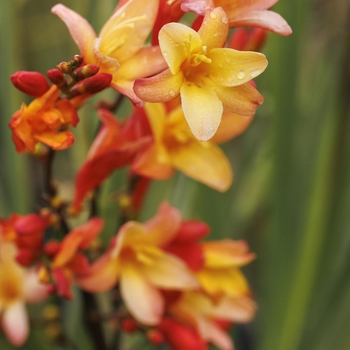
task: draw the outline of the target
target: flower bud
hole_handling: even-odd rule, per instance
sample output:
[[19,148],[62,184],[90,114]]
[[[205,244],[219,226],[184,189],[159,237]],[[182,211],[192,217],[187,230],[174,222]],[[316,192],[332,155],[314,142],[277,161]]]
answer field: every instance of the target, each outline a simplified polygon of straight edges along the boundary
[[39,97],[49,90],[50,87],[48,83],[45,78],[45,76],[40,73],[36,72],[24,71],[19,71],[10,76],[10,78],[14,86],[21,91],[33,97]]
[[147,337],[152,344],[156,345],[160,345],[164,340],[164,336],[162,332],[157,329],[152,329],[147,332]]
[[81,66],[84,60],[83,56],[79,55],[74,55],[74,56],[70,62],[69,62],[73,68],[74,69],[75,69]]
[[127,318],[123,320],[121,324],[121,327],[123,331],[128,333],[132,333],[138,330],[137,324],[135,320],[131,318]]
[[20,249],[16,256],[16,260],[20,265],[24,266],[28,266],[32,264],[35,260],[36,257],[33,251],[28,249]]
[[49,79],[53,84],[58,86],[59,87],[63,87],[67,85],[67,82],[64,75],[59,69],[55,68],[47,71],[47,75]]
[[99,69],[99,66],[91,64],[88,64],[84,66],[76,69],[73,74],[74,79],[77,81],[83,80],[83,79],[91,77],[98,73]]
[[56,66],[58,70],[59,70],[63,73],[66,74],[70,74],[74,71],[73,67],[68,63],[66,62],[62,62]]
[[263,46],[265,42],[266,36],[267,35],[265,30],[261,28],[253,28],[250,32],[245,28],[238,28],[233,34],[229,42],[228,47],[238,50],[245,51],[260,51]]
[[85,79],[72,87],[71,92],[73,96],[76,96],[84,94],[94,94],[101,91],[109,86],[112,79],[112,75],[107,73],[99,73],[89,78]]

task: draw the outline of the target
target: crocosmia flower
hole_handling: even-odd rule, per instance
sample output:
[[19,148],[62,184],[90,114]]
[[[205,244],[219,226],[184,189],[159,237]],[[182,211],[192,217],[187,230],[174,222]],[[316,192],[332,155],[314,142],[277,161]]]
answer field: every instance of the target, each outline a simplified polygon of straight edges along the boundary
[[77,13],[60,4],[56,5],[52,8],[52,12],[57,15],[64,21],[84,58],[86,63],[94,64],[100,67],[100,72],[110,73],[113,76],[111,86],[123,94],[127,96],[135,103],[141,103],[141,101],[134,93],[132,87],[133,83],[136,78],[151,76],[165,68],[165,63],[158,46],[143,47],[143,46],[153,27],[158,12],[159,0],[149,0],[146,5],[143,0],[131,0],[127,1],[122,1],[117,7],[115,11],[97,35],[89,23]]
[[161,248],[175,236],[181,222],[181,216],[178,210],[164,203],[160,208],[156,216],[144,224],[131,221],[122,226],[109,250],[91,266],[89,274],[78,279],[78,284],[84,289],[94,292],[100,292],[108,290],[120,280],[120,289],[122,298],[131,314],[140,322],[147,325],[157,324],[161,319],[165,306],[163,297],[160,289],[171,290],[184,290],[198,287],[198,283],[184,262],[179,258],[165,251]]
[[[145,113],[150,123],[154,139],[150,145],[145,147],[143,151],[139,153],[133,164],[132,169],[135,173],[155,179],[166,179],[170,177],[176,169],[182,172],[188,176],[209,186],[219,191],[226,191],[230,186],[232,182],[233,176],[230,164],[224,153],[216,143],[211,141],[201,142],[196,139],[191,132],[185,119],[181,106],[175,108],[168,112],[165,104],[146,103],[144,110],[138,109],[134,113]],[[219,134],[225,133],[224,140],[230,139],[229,134],[233,137],[237,135],[237,130],[242,128],[241,124],[247,125],[243,116],[236,115],[226,112],[224,117],[225,121],[224,125],[226,130]],[[216,139],[220,141],[218,136]]]
[[70,131],[64,130],[69,125],[76,126],[79,120],[76,110],[68,99],[59,99],[60,91],[56,86],[52,86],[46,93],[32,101],[28,106],[23,103],[21,109],[14,114],[9,124],[12,131],[12,137],[17,151],[21,153],[27,150],[34,152],[36,144],[41,142],[55,150],[60,150],[65,149],[72,145],[74,141],[74,136]]
[[222,7],[228,16],[230,27],[247,26],[262,28],[282,35],[289,35],[293,32],[288,24],[280,15],[273,11],[267,10],[271,7],[279,0],[183,0],[181,8],[185,11],[192,11],[200,15],[204,15],[207,8],[210,7]]
[[173,99],[180,94],[184,114],[191,130],[197,139],[205,141],[211,138],[217,130],[224,110],[244,115],[253,115],[257,106],[263,102],[263,98],[248,82],[263,72],[267,65],[266,57],[262,54],[254,52],[243,52],[223,47],[228,36],[228,19],[221,7],[207,11],[202,25],[198,32],[180,23],[169,23],[162,28],[159,34],[159,42],[162,53],[170,69],[150,78],[135,80],[134,91],[142,99],[149,102],[164,102]]

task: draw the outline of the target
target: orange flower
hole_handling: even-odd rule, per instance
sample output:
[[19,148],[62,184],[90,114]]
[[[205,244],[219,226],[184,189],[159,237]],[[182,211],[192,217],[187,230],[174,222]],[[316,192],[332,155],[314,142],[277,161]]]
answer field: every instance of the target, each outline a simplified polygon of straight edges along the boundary
[[94,263],[91,267],[89,275],[78,279],[78,284],[84,289],[94,292],[101,292],[110,289],[120,280],[121,295],[130,313],[140,322],[147,325],[157,324],[161,319],[164,309],[164,299],[159,289],[181,290],[194,288],[198,286],[197,282],[183,261],[160,248],[175,236],[181,221],[181,216],[178,210],[163,202],[155,217],[144,224],[131,221],[122,226],[116,237],[112,246],[109,251]]
[[60,90],[56,86],[52,86],[46,93],[32,101],[27,107],[24,103],[20,110],[13,115],[9,125],[12,131],[12,137],[17,151],[21,153],[27,150],[34,152],[36,144],[41,142],[56,150],[66,149],[73,144],[74,138],[71,132],[67,131],[61,131],[69,125],[76,126],[79,120],[76,110],[70,102],[66,99],[59,99]]
[[25,341],[28,335],[29,329],[28,315],[25,306],[25,302],[34,303],[44,300],[48,295],[46,286],[42,285],[38,282],[37,276],[34,270],[26,270],[17,263],[15,259],[16,253],[16,247],[10,242],[0,240],[0,312],[1,326],[5,334],[11,343],[16,346],[22,345]]
[[[133,164],[132,169],[135,173],[155,179],[166,179],[170,177],[176,169],[182,172],[188,176],[209,186],[219,191],[226,191],[232,183],[233,177],[230,163],[221,149],[211,140],[206,142],[201,142],[196,139],[191,132],[185,120],[181,105],[167,113],[165,104],[153,104],[147,103],[144,108],[144,112],[137,109],[136,114],[145,112],[150,123],[154,139],[154,142],[138,155]],[[223,120],[222,127],[219,127],[217,136],[213,140],[219,142],[227,141],[241,133],[249,124],[252,118],[225,112],[223,116]]]
[[283,35],[289,35],[293,32],[287,22],[278,14],[272,11],[268,11],[267,9],[273,6],[278,0],[256,0],[252,1],[246,0],[183,0],[181,8],[185,11],[192,11],[200,15],[204,15],[207,8],[210,7],[222,7],[228,16],[230,27],[245,26],[259,27]]
[[228,20],[224,11],[220,7],[207,11],[202,25],[198,32],[180,23],[173,23],[167,24],[159,31],[159,41],[162,53],[170,69],[150,78],[135,80],[134,91],[142,99],[149,102],[165,102],[171,100],[180,95],[184,114],[192,132],[197,139],[205,141],[211,138],[218,129],[224,109],[231,112],[249,116],[254,115],[256,109],[263,101],[262,97],[248,82],[263,72],[267,65],[264,54],[253,52],[243,52],[223,47],[228,36]]
[[159,0],[148,0],[146,6],[143,0],[130,0],[128,1],[122,1],[117,7],[112,15],[102,28],[98,36],[88,22],[78,14],[61,4],[55,5],[52,9],[52,13],[56,14],[64,21],[84,58],[85,62],[94,64],[100,67],[100,72],[110,73],[113,77],[111,85],[121,93],[129,97],[134,103],[139,104],[143,102],[134,94],[132,87],[133,83],[136,78],[151,76],[165,68],[165,63],[158,46],[144,47],[143,46],[152,29],[157,15]]

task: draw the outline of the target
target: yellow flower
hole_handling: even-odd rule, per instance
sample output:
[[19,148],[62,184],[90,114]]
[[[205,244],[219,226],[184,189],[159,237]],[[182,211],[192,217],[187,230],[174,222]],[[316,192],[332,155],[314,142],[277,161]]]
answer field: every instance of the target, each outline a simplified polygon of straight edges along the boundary
[[159,0],[148,0],[146,6],[144,0],[130,0],[122,2],[102,28],[98,36],[88,22],[78,14],[61,4],[55,5],[52,9],[52,13],[56,14],[64,21],[68,28],[72,37],[75,41],[86,63],[94,64],[100,66],[100,72],[110,73],[113,77],[111,86],[123,94],[127,96],[135,103],[141,103],[140,99],[134,94],[132,87],[133,83],[136,78],[151,76],[165,68],[165,63],[158,46],[143,47],[144,43],[152,30],[158,12]]
[[[133,172],[155,179],[166,179],[170,177],[176,169],[182,172],[188,176],[205,184],[219,191],[226,191],[232,183],[233,176],[230,164],[224,153],[216,143],[211,140],[206,142],[201,142],[196,139],[191,132],[186,122],[181,106],[178,106],[168,112],[165,104],[158,104],[146,103],[144,109],[151,126],[154,142],[145,148],[138,156],[134,162],[132,168]],[[244,130],[248,125],[246,117],[226,112],[223,117],[223,121],[224,131],[220,126],[218,132],[215,136],[218,141],[225,140],[232,138]],[[136,113],[143,113],[143,110],[136,110]]]
[[263,101],[262,97],[248,82],[263,72],[267,65],[266,57],[262,53],[237,51],[223,47],[227,38],[228,30],[228,19],[221,7],[207,11],[201,27],[198,32],[180,23],[168,23],[159,31],[159,40],[161,51],[168,65],[169,69],[151,78],[137,79],[134,85],[134,90],[137,96],[148,102],[165,102],[171,100],[180,95],[184,114],[191,130],[197,139],[205,141],[211,138],[218,129],[224,109],[231,112],[248,116],[254,115],[256,109]]
[[164,309],[164,299],[159,289],[184,290],[198,287],[198,283],[183,261],[161,249],[178,231],[181,221],[181,215],[178,210],[164,203],[160,208],[156,216],[145,224],[130,221],[122,226],[110,250],[92,265],[90,272],[86,277],[78,278],[78,284],[84,289],[94,292],[101,292],[110,289],[120,280],[120,289],[122,297],[130,313],[140,322],[147,325],[157,324],[161,319]]

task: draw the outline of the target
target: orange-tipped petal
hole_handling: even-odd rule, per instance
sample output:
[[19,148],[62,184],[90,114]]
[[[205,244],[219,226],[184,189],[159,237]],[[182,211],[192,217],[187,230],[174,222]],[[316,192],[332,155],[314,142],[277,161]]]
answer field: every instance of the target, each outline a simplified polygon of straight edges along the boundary
[[53,149],[56,150],[63,150],[71,146],[74,142],[74,137],[72,133],[68,131],[58,132],[60,133],[52,132],[47,132],[35,135],[35,139],[47,145]]
[[231,186],[233,180],[233,176],[230,164],[223,151],[218,146],[213,143],[208,143],[202,144],[198,142],[191,142],[182,147],[178,147],[172,154],[173,166],[188,176],[205,184],[219,191],[224,192]]
[[226,49],[222,48],[220,49],[214,49],[209,52],[207,56],[212,61],[208,68],[208,71],[212,80],[217,84],[228,87],[233,86],[241,85],[251,80],[263,72],[267,66],[267,60],[263,54],[254,52],[244,52],[231,49]]
[[277,13],[272,11],[250,11],[252,12],[245,13],[232,19],[230,22],[230,26],[246,26],[257,27],[274,32],[281,35],[287,36],[291,34],[292,30],[284,18]]
[[181,98],[184,115],[193,134],[199,141],[208,141],[215,133],[220,123],[223,111],[223,105],[216,93],[211,86],[198,86],[195,84],[188,84],[186,83],[181,86]]
[[134,91],[137,96],[141,99],[148,102],[165,102],[169,101],[173,99],[179,95],[181,86],[183,82],[183,75],[181,71],[177,74],[173,75],[169,69],[168,69],[163,72],[155,76],[149,78],[145,78],[137,79],[134,84]]
[[147,325],[154,325],[160,322],[164,308],[164,301],[160,291],[150,284],[139,271],[132,266],[123,264],[120,285],[122,298],[131,314],[141,323]]
[[219,98],[222,102],[225,109],[230,112],[248,116],[254,115],[257,107],[263,103],[263,96],[253,87],[249,83],[245,83],[245,84],[237,86],[231,87],[226,87],[217,85],[215,90]]
[[92,58],[94,42],[96,38],[96,34],[90,24],[82,17],[80,15],[61,4],[57,4],[52,8],[51,12],[59,16],[66,25],[73,39],[76,43],[80,51],[84,58],[88,62],[93,62]]

